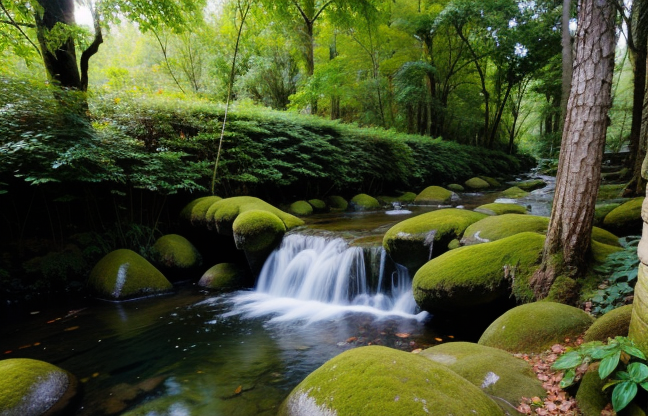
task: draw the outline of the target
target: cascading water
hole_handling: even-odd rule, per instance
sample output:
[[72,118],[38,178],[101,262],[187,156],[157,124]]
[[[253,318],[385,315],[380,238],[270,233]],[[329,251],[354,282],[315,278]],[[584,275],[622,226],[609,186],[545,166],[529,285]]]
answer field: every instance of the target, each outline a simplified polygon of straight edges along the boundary
[[385,276],[387,254],[382,251],[378,284],[374,287],[368,282],[363,248],[351,247],[342,239],[326,239],[322,237],[297,235],[289,235],[284,238],[280,247],[271,254],[264,265],[253,292],[243,292],[234,297],[235,311],[249,317],[269,315],[275,315],[272,321],[303,320],[311,322],[332,318],[350,312],[368,313],[380,318],[392,315],[421,320],[427,316],[426,312],[416,313],[416,304],[412,296],[411,281],[407,268],[394,264],[396,270],[389,276]]

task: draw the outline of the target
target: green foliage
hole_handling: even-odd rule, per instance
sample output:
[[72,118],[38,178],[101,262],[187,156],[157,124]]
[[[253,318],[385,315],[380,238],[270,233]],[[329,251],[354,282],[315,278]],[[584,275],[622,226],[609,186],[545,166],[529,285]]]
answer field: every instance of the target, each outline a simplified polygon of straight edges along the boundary
[[613,309],[627,304],[634,292],[634,288],[637,279],[639,260],[637,256],[637,247],[640,240],[640,236],[621,238],[620,241],[625,249],[609,255],[603,264],[595,267],[594,271],[605,279],[593,296],[591,300],[592,304],[592,313],[595,315],[601,315],[606,313]]
[[607,344],[599,341],[595,341],[583,344],[577,348],[561,356],[551,367],[556,370],[566,370],[560,385],[563,388],[569,387],[577,381],[577,368],[593,362],[600,361],[598,373],[601,380],[610,379],[605,385],[604,389],[614,386],[612,393],[612,403],[614,410],[618,412],[625,408],[636,396],[639,386],[648,391],[648,368],[645,355],[634,345],[633,341],[625,337],[618,336],[609,340]]

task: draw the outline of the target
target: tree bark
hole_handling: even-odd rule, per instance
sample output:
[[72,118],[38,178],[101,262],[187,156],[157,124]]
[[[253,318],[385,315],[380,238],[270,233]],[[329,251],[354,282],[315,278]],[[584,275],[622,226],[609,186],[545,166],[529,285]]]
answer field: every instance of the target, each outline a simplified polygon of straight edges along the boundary
[[558,275],[577,277],[583,273],[586,265],[585,258],[590,246],[595,204],[600,183],[600,172],[608,120],[608,112],[611,105],[611,89],[616,41],[615,26],[615,9],[611,2],[604,0],[582,0],[580,6],[574,71],[562,141],[553,207],[541,265],[532,278],[531,285],[537,298],[544,298]]

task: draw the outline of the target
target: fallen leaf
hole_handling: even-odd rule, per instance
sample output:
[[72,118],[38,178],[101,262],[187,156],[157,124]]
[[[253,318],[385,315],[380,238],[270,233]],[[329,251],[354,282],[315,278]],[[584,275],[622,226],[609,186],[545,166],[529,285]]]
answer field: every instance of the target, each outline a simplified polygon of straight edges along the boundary
[[410,334],[408,333],[396,333],[395,335],[400,338],[406,338],[410,336]]
[[236,395],[240,394],[242,391],[242,386],[240,385],[235,389],[234,394]]
[[13,352],[12,350],[7,350],[9,351],[5,351],[4,354],[9,354]]
[[441,342],[443,341],[442,338],[435,338],[436,341]]
[[65,328],[64,331],[66,332],[73,331],[79,329],[79,326],[72,326],[74,327]]
[[357,341],[357,337],[349,337],[346,341],[346,343],[349,343]]

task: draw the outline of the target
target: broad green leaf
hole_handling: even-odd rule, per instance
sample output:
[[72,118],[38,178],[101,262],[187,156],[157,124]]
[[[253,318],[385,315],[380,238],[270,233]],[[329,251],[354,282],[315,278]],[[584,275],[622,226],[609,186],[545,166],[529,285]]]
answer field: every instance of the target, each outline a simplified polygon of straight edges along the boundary
[[626,381],[616,385],[613,391],[612,396],[612,404],[615,411],[618,412],[625,408],[632,400],[636,396],[637,392],[637,387],[636,383],[630,381]]
[[648,391],[648,382],[644,382],[640,383],[640,385],[644,390]]
[[552,368],[558,370],[562,370],[576,367],[582,363],[583,357],[578,351],[572,351],[560,356],[552,366]]
[[599,369],[599,376],[602,380],[608,377],[616,368],[618,366],[621,354],[621,351],[618,351],[612,355],[606,357],[601,361]]
[[574,369],[570,369],[564,374],[563,378],[560,383],[560,387],[564,389],[572,385],[574,382],[576,374]]
[[622,345],[622,350],[628,354],[636,357],[645,360],[646,358],[642,351],[635,347],[631,345]]
[[633,381],[637,383],[641,383],[648,378],[648,366],[642,363],[635,362],[628,365],[627,370]]

